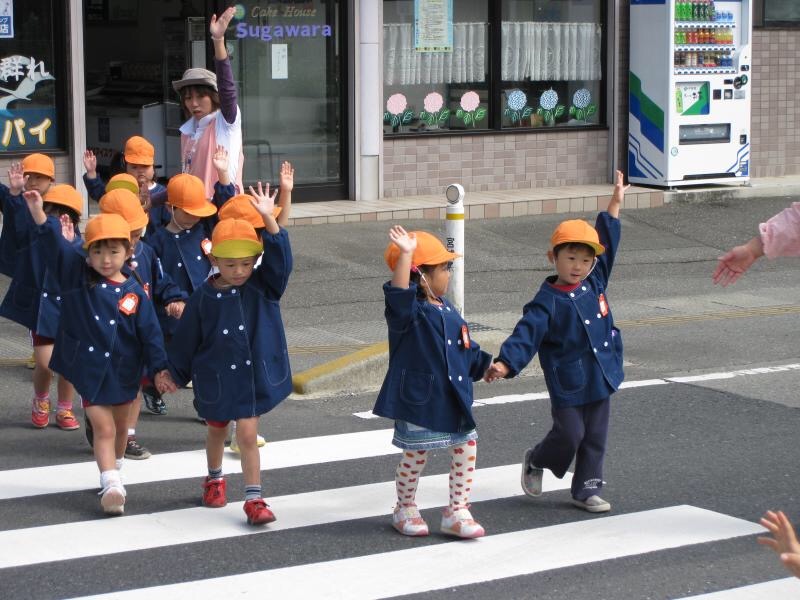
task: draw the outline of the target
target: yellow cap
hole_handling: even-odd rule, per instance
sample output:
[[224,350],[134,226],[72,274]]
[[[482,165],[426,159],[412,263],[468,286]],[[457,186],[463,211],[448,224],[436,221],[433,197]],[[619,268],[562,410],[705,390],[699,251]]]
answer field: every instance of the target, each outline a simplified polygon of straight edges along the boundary
[[212,247],[211,254],[218,258],[245,258],[259,255],[263,250],[263,243],[256,233],[252,224],[246,220],[228,218],[220,221],[215,227],[212,233]]
[[127,173],[119,173],[111,178],[105,187],[105,191],[109,192],[115,189],[125,189],[137,195],[139,194],[139,184],[135,177]]

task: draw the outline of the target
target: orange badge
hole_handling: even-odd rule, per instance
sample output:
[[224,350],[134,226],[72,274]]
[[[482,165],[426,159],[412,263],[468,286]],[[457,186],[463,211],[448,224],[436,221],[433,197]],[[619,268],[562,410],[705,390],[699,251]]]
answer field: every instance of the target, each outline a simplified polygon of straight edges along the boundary
[[468,349],[470,348],[470,339],[468,326],[464,323],[461,327],[461,334],[463,346]]
[[144,291],[148,298],[150,298],[150,286],[149,282],[148,282],[144,284]]
[[608,314],[608,307],[604,294],[601,293],[599,296],[599,305],[600,311],[603,317],[607,316]]
[[127,315],[131,315],[135,313],[138,307],[139,300],[138,296],[134,293],[129,293],[122,297],[118,303],[118,307],[121,312]]
[[206,255],[210,255],[212,248],[212,241],[207,238],[201,242],[201,247],[203,251]]

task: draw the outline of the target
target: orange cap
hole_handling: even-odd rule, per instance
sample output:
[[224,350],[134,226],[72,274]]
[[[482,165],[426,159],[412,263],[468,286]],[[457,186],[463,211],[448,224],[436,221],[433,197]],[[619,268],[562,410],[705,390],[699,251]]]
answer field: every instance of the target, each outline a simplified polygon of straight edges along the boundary
[[249,221],[242,219],[226,218],[218,222],[212,233],[212,247],[211,254],[218,258],[244,258],[259,255],[263,250],[263,243],[256,233],[254,227]]
[[82,213],[83,199],[80,194],[73,186],[66,184],[53,185],[44,196],[42,201],[50,203],[63,205],[73,210],[79,215]]
[[138,232],[147,225],[149,219],[142,207],[138,197],[127,189],[113,189],[100,197],[99,206],[101,213],[117,214],[123,217],[129,225],[130,232]]
[[151,166],[154,165],[154,147],[144,138],[140,136],[133,136],[126,141],[124,152],[124,156],[126,163]]
[[[220,219],[225,219],[230,218],[246,220],[252,224],[254,228],[263,228],[265,225],[261,215],[252,204],[252,197],[244,194],[240,194],[232,197],[223,204],[218,213]],[[280,213],[283,207],[275,206],[272,212],[272,216],[276,218]]]
[[108,239],[117,239],[130,241],[130,227],[127,221],[121,216],[117,214],[107,213],[103,213],[93,218],[88,221],[84,234],[84,239],[83,248],[88,249],[90,245],[98,241]]
[[[409,233],[417,238],[417,247],[414,252],[412,259],[412,266],[432,265],[436,265],[452,261],[461,256],[461,254],[448,251],[437,237],[427,232],[423,231],[414,231]],[[390,269],[394,270],[395,266],[400,255],[400,250],[394,243],[390,242],[385,251],[384,256],[386,262]]]
[[174,207],[179,208],[191,215],[199,217],[207,217],[217,213],[216,207],[206,199],[205,192],[205,186],[199,178],[193,175],[184,173],[173,176],[169,181],[167,187],[167,202]]
[[116,189],[125,189],[137,195],[139,194],[139,184],[135,177],[127,173],[119,173],[111,178],[105,187],[105,191],[109,192]]
[[604,254],[605,249],[600,243],[597,231],[587,222],[580,219],[564,221],[558,225],[551,237],[551,249],[561,244],[568,243],[580,243],[585,244],[593,248],[596,255]]
[[27,156],[21,162],[23,173],[34,173],[46,176],[54,180],[55,178],[55,169],[53,161],[51,158],[43,154],[38,153],[34,153]]

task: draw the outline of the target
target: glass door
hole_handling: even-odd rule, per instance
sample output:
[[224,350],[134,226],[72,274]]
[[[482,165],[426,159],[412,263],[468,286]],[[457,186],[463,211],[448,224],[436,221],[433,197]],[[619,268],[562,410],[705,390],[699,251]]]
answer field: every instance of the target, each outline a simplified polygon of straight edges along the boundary
[[245,186],[258,180],[277,185],[282,161],[290,161],[295,169],[294,201],[347,199],[347,113],[345,98],[347,54],[345,10],[345,0],[316,0],[300,3],[273,2],[266,4],[251,0],[239,3],[236,15],[226,36],[234,74],[239,88],[239,104],[243,115],[244,169]]

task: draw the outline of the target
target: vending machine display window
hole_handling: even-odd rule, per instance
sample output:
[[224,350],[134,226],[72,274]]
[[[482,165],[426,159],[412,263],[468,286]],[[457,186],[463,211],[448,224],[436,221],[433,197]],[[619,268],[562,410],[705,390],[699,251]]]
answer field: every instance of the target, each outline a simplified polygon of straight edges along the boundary
[[683,145],[688,144],[696,144],[729,143],[731,140],[731,126],[728,122],[723,124],[682,125],[679,129],[679,144]]

